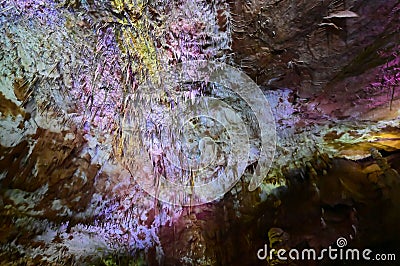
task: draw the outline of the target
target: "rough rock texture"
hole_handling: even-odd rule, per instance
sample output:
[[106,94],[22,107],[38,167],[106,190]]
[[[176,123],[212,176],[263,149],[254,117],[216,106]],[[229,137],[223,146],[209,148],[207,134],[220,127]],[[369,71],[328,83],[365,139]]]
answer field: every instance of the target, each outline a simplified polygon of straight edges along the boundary
[[[394,253],[399,247],[400,165],[399,93],[400,71],[400,1],[359,1],[343,0],[321,1],[178,1],[86,1],[16,0],[0,2],[0,261],[2,265],[129,265],[266,265],[256,257],[257,250],[266,244],[273,248],[315,248],[319,250],[335,243],[337,237],[345,237],[351,247],[370,248],[375,252]],[[212,59],[232,64],[250,75],[263,90],[274,112],[277,130],[277,151],[271,170],[260,188],[253,192],[247,191],[248,177],[254,165],[250,166],[241,181],[220,200],[199,206],[183,208],[160,202],[146,194],[135,182],[135,173],[129,172],[118,159],[124,155],[121,145],[121,128],[127,100],[140,94],[141,85],[155,77],[159,67],[195,59]],[[160,91],[155,102],[144,107],[168,106],[170,98]],[[246,110],[234,96],[222,93],[229,105]],[[291,265],[321,265],[315,262],[292,261]],[[283,261],[269,260],[273,266]],[[197,96],[195,88],[190,95]]]
[[[330,88],[337,91],[340,87],[336,83],[346,78],[358,76],[394,58],[392,52],[398,45],[399,18],[398,1],[322,1],[318,2],[308,1],[295,2],[285,1],[236,1],[231,3],[232,19],[232,48],[236,62],[261,85],[268,87],[288,87],[299,90],[300,95],[312,96]],[[357,91],[368,82],[359,86],[348,86],[353,91]],[[341,15],[345,10],[354,14]],[[389,52],[382,56],[382,52]]]

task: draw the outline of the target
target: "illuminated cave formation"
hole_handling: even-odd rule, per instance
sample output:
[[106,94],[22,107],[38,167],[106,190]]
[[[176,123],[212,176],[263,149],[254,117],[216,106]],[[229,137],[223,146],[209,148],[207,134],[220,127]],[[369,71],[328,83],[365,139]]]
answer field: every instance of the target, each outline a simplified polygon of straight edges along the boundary
[[[274,257],[263,261],[257,258],[259,248],[310,249],[320,250],[335,245],[338,238],[346,238],[348,248],[369,249],[382,254],[395,254],[400,261],[400,208],[400,2],[396,0],[377,1],[351,0],[310,1],[268,0],[237,1],[15,0],[0,2],[0,265],[343,265],[357,265],[362,262],[324,259],[320,261],[283,261]],[[229,66],[238,71],[225,76],[227,66],[218,72],[223,79],[236,83],[239,76],[250,77],[265,96],[266,106],[251,106],[253,102],[242,97],[247,88],[229,88],[209,81],[212,75],[197,80],[174,83],[166,89],[177,68],[190,65],[195,59]],[[195,197],[200,195],[194,183],[223,180],[215,183],[224,190],[211,203]],[[263,149],[262,137],[266,137],[269,151],[274,154],[268,173],[261,176],[262,184],[251,184],[252,176],[259,174]],[[174,184],[186,186],[183,194],[165,189],[161,181],[164,177]],[[272,121],[258,121],[257,110],[269,107],[273,115]],[[203,71],[198,68],[183,67],[180,72],[192,77]],[[275,130],[272,135],[265,136],[261,123],[273,123]],[[200,110],[198,115],[186,120],[187,111]],[[248,149],[244,156],[237,156],[240,168],[231,156]],[[232,189],[224,180],[234,181]],[[231,144],[246,144],[235,149]],[[184,110],[174,116],[173,110]]]

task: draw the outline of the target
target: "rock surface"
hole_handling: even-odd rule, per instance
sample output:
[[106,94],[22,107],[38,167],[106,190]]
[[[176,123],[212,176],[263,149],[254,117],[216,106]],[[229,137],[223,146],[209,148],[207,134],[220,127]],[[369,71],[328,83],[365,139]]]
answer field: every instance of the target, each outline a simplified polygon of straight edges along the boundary
[[[400,2],[395,0],[379,1],[346,0],[324,1],[290,1],[286,0],[149,2],[116,0],[88,1],[16,0],[0,2],[0,261],[2,265],[117,265],[266,265],[256,257],[257,250],[266,244],[272,247],[321,249],[334,244],[339,237],[347,238],[350,247],[371,248],[375,252],[392,253],[398,250],[400,236],[398,232],[400,193],[400,113],[400,41]],[[248,192],[248,178],[254,165],[250,165],[241,181],[219,200],[199,206],[187,207],[174,206],[151,198],[135,181],[135,175],[117,159],[124,155],[121,145],[121,128],[127,100],[140,94],[141,85],[157,74],[157,67],[197,59],[211,59],[228,63],[247,73],[262,89],[274,112],[277,134],[276,155],[268,176],[257,191]],[[247,113],[247,108],[234,95],[224,92],[220,95],[229,105]],[[169,98],[160,92],[157,103],[145,107],[167,106]],[[294,261],[292,265],[316,265],[315,262]],[[252,156],[256,157],[258,147],[254,143]]]

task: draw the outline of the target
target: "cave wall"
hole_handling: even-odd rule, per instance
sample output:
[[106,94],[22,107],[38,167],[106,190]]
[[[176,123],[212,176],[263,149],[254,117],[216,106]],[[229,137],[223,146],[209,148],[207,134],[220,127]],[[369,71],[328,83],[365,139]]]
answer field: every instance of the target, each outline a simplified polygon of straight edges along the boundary
[[[16,1],[0,3],[0,72],[0,214],[0,261],[4,264],[103,264],[119,261],[121,265],[131,263],[155,265],[189,265],[262,264],[254,253],[266,243],[272,246],[321,248],[330,245],[340,236],[347,237],[353,247],[373,247],[377,250],[392,250],[398,246],[399,235],[395,229],[398,221],[399,155],[399,1],[206,1],[193,2],[67,1]],[[171,65],[194,59],[217,60],[228,63],[247,73],[260,86],[272,106],[277,130],[276,154],[270,171],[263,184],[254,192],[248,192],[246,176],[220,200],[196,207],[182,207],[163,203],[145,193],[118,158],[122,152],[119,141],[121,122],[127,97],[140,92],[140,85],[155,75],[159,64]],[[227,99],[233,107],[237,102]]]

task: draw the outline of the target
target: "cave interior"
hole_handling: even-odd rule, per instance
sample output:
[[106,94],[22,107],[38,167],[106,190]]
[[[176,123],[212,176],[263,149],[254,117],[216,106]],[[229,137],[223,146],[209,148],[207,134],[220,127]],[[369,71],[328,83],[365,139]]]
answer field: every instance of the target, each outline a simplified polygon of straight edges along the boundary
[[[320,260],[278,259],[276,250],[312,249],[318,252],[329,247],[349,249],[368,249],[388,260],[381,265],[400,265],[400,76],[400,1],[396,0],[197,0],[2,0],[0,7],[0,265],[367,265],[367,261],[324,258]],[[202,80],[175,83],[169,87],[165,85],[178,68],[189,76],[205,71],[191,68],[187,62],[226,64],[220,72],[226,83],[216,84],[209,81],[211,74]],[[217,182],[203,189],[192,184],[223,178],[232,183]],[[256,252],[263,248],[276,249],[274,255],[261,259]],[[196,107],[202,113],[186,121],[182,115]],[[245,99],[246,83],[255,91]],[[248,148],[244,158],[235,144]],[[252,177],[258,175],[262,178],[254,185]],[[257,115],[258,110],[269,116],[264,119]],[[228,156],[237,156],[240,167]],[[185,112],[173,114],[181,105]],[[263,125],[271,129],[264,135]],[[231,89],[220,84],[235,84]],[[269,155],[261,162],[263,152]]]

